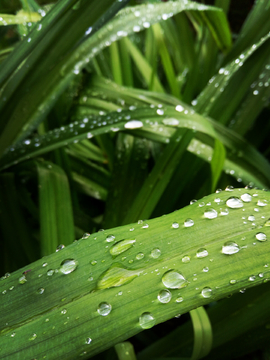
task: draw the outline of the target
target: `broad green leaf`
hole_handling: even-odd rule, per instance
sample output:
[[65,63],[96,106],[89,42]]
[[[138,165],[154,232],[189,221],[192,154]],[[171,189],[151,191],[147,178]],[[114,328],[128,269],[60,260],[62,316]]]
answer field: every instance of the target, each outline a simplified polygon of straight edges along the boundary
[[[231,190],[210,195],[180,210],[163,217],[99,232],[83,238],[58,252],[37,261],[3,278],[0,284],[1,292],[2,326],[0,341],[3,358],[37,358],[46,354],[52,360],[61,358],[72,359],[80,355],[85,359],[143,330],[183,313],[238,292],[242,289],[259,285],[269,278],[269,241],[270,231],[268,219],[270,215],[269,208],[270,197],[268,192],[255,189],[229,189]],[[117,245],[118,241],[130,238],[130,233],[137,243],[114,259],[108,250]],[[122,278],[120,286],[116,263],[122,264],[121,270],[126,269],[127,274],[135,271],[140,274],[126,283]],[[255,225],[249,227],[242,218],[244,209],[247,215],[252,213],[255,206],[259,211],[255,213]],[[104,273],[113,275],[108,280],[108,288],[104,288],[107,280],[103,280],[103,289],[98,290],[97,285]],[[13,291],[7,291],[13,286]]]

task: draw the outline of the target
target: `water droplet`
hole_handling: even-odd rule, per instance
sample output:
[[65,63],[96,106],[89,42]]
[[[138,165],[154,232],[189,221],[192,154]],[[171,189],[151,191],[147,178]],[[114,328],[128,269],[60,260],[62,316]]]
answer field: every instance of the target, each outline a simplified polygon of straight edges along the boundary
[[204,215],[207,219],[213,219],[217,217],[218,215],[217,211],[214,209],[207,209],[209,210],[205,210]]
[[57,252],[58,252],[64,248],[65,248],[65,245],[61,244],[57,246],[56,251]]
[[209,267],[204,267],[203,270],[203,272],[208,272],[209,271]]
[[176,228],[175,229],[179,228],[179,224],[177,222],[173,222],[175,223],[172,223],[172,228]]
[[110,249],[110,253],[112,256],[116,256],[126,251],[131,248],[135,244],[136,240],[137,239],[125,239],[127,240],[122,240],[113,245]]
[[167,288],[174,289],[179,289],[187,286],[188,284],[187,280],[186,280],[182,274],[173,270],[170,270],[164,274],[162,278],[162,282]]
[[259,241],[263,242],[267,240],[267,237],[265,233],[260,232],[256,234],[256,239]]
[[226,187],[225,190],[226,191],[232,192],[234,189],[234,187],[229,185],[229,186]]
[[16,333],[14,332],[12,333],[11,334],[10,336],[12,337],[15,337]]
[[64,315],[67,313],[67,309],[63,309],[62,311],[61,309],[61,314]]
[[148,225],[147,223],[143,225],[142,228],[147,229],[145,228],[149,228],[149,223]]
[[241,199],[234,197],[230,197],[232,198],[227,199],[226,204],[229,208],[234,208],[234,209],[243,207],[243,203]]
[[172,118],[165,118],[167,119],[163,119],[163,121],[162,121],[164,125],[174,126],[178,126],[179,124],[179,120]]
[[267,200],[258,200],[257,204],[258,206],[262,206],[263,207],[267,205]]
[[203,258],[207,256],[208,256],[208,252],[205,248],[201,248],[197,250],[196,257],[199,258]]
[[84,233],[82,237],[82,239],[88,239],[86,238],[90,237],[90,233]]
[[93,260],[90,262],[92,266],[96,265],[97,263],[97,261],[95,260]]
[[233,279],[231,281],[230,279],[230,284],[235,284],[237,281]]
[[88,337],[87,339],[86,337],[85,344],[91,344],[92,340],[92,339]]
[[121,286],[130,282],[138,276],[142,271],[140,270],[130,270],[124,267],[120,264],[115,263],[117,264],[113,264],[110,268],[100,275],[100,276],[97,283],[97,288],[100,289],[104,289],[108,288]]
[[183,297],[179,296],[176,300],[177,303],[181,303],[183,301]]
[[130,121],[126,123],[125,123],[124,127],[127,129],[134,129],[143,127],[143,123],[141,121],[137,120],[132,120]]
[[143,259],[144,258],[144,254],[143,253],[139,253],[136,255],[136,259],[139,260]]
[[246,193],[241,195],[241,199],[245,202],[251,202],[252,198],[252,196],[250,194]]
[[256,280],[256,276],[253,275],[249,277],[248,280],[249,281],[255,281]]
[[38,294],[43,294],[45,290],[44,288],[39,288],[37,291]]
[[73,259],[65,259],[65,260],[61,262],[61,267],[60,265],[59,272],[61,272],[63,274],[69,274],[75,270],[77,270],[76,269],[78,265],[78,261],[77,261]]
[[182,262],[185,263],[189,263],[190,261],[190,256],[186,255],[182,258]]
[[113,235],[109,235],[106,237],[106,241],[109,242],[111,242],[115,240],[115,236]]
[[159,257],[160,257],[161,253],[160,249],[156,248],[157,249],[153,249],[150,254],[151,257],[155,259]]
[[26,275],[21,276],[19,279],[19,283],[21,284],[25,284],[27,281],[26,277],[25,276]]
[[191,219],[189,218],[185,220],[184,225],[186,227],[190,227],[194,225],[194,221]]
[[249,217],[248,215],[248,220],[251,221],[255,221],[255,216],[254,215],[250,215]]
[[201,294],[204,298],[210,298],[212,295],[212,289],[210,287],[206,287],[202,289]]
[[232,241],[228,241],[230,242],[226,242],[222,247],[222,253],[227,255],[231,255],[239,252],[240,250],[240,249],[239,245]]
[[149,312],[144,312],[139,318],[139,322],[140,326],[144,329],[148,329],[152,328],[155,324],[156,323],[155,319],[151,313]]
[[51,269],[47,271],[47,276],[52,276],[53,275],[55,271],[52,269]]
[[34,332],[31,337],[30,336],[29,340],[35,340],[37,336]]
[[108,316],[106,315],[110,314],[111,310],[112,310],[112,306],[108,303],[107,302],[103,302],[101,303],[100,303],[97,310],[100,315],[103,316]]
[[175,108],[176,111],[181,112],[184,110],[184,107],[180,105],[177,105]]
[[168,290],[161,290],[158,295],[157,297],[160,302],[162,303],[166,303],[170,302],[170,301],[172,297],[172,295],[170,291]]
[[225,216],[229,214],[229,210],[227,208],[225,209],[221,209],[220,211],[220,215]]

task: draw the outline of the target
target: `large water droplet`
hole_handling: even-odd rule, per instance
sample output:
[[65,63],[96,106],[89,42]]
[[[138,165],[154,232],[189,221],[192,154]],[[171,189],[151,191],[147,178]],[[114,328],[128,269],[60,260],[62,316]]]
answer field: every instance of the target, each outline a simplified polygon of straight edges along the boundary
[[252,196],[250,194],[246,193],[244,194],[242,194],[241,197],[242,201],[247,202],[251,202],[252,198]]
[[163,284],[168,288],[173,289],[179,289],[187,286],[188,284],[188,282],[181,273],[177,272],[173,270],[170,270],[163,275],[162,280]]
[[240,250],[240,248],[238,244],[232,241],[228,241],[230,242],[226,242],[222,247],[222,253],[227,255],[231,255],[239,252]]
[[120,264],[115,263],[117,264],[114,264],[107,270],[102,274],[100,276],[97,283],[97,288],[100,289],[104,289],[108,288],[121,286],[130,282],[139,275],[142,271],[140,270],[130,270],[126,268],[125,268]]
[[208,252],[205,248],[201,248],[197,250],[196,257],[199,258],[203,258],[207,256],[208,256]]
[[154,316],[149,312],[144,312],[139,318],[139,323],[141,327],[141,328],[145,329],[149,329],[153,327],[154,326],[156,322]]
[[262,207],[266,206],[268,202],[266,201],[268,200],[258,200],[257,205]]
[[194,225],[194,221],[191,219],[189,218],[185,220],[184,225],[186,227],[190,227]]
[[234,197],[229,197],[231,198],[227,199],[226,204],[229,208],[234,208],[234,209],[243,207],[243,203],[241,199]]
[[63,261],[62,261],[61,265],[59,269],[59,273],[60,272],[63,274],[69,274],[75,270],[77,270],[76,269],[78,265],[78,261],[77,261],[73,259],[67,259]]
[[143,127],[143,123],[141,121],[137,120],[132,120],[128,122],[123,126],[127,129],[134,129]]
[[206,287],[202,289],[201,294],[204,298],[210,298],[212,295],[212,289],[210,287]]
[[136,240],[137,239],[125,239],[127,240],[122,240],[113,245],[110,249],[110,253],[112,256],[116,256],[126,251],[132,247],[135,244]]
[[267,240],[267,237],[265,233],[260,232],[256,234],[256,239],[259,241],[263,242]]
[[209,209],[204,212],[204,216],[208,219],[213,219],[217,217],[218,215],[217,211],[214,209]]
[[170,291],[168,290],[161,290],[158,295],[157,297],[160,302],[162,303],[166,303],[170,302],[170,301],[172,297],[172,295]]
[[111,312],[112,308],[111,304],[110,304],[106,302],[101,302],[103,303],[100,303],[97,310],[100,315],[102,316],[106,316]]
[[161,254],[161,253],[160,249],[156,248],[157,249],[153,249],[150,254],[151,257],[155,259],[159,257]]

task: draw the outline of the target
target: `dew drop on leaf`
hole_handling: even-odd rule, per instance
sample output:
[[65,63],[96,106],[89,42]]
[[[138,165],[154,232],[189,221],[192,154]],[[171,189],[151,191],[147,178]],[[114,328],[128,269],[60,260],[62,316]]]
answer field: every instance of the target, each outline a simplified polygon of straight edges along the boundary
[[242,194],[241,197],[242,201],[247,202],[251,202],[252,198],[252,196],[250,194],[246,193],[244,194]]
[[110,249],[110,253],[112,256],[116,256],[126,251],[132,247],[135,244],[136,240],[137,239],[125,239],[127,240],[122,240],[113,245]]
[[109,235],[106,237],[106,241],[109,242],[111,242],[115,240],[115,236],[113,235]]
[[189,263],[190,261],[190,256],[186,255],[184,257],[183,255],[182,262],[185,263]]
[[77,270],[76,269],[78,265],[78,261],[77,261],[73,259],[65,259],[67,260],[63,260],[59,269],[59,272],[66,275],[69,274],[75,270]]
[[204,298],[210,298],[212,295],[212,289],[210,287],[206,287],[202,289],[201,294]]
[[172,223],[172,228],[176,229],[179,228],[179,224],[177,222],[173,222],[175,223]]
[[192,227],[194,225],[194,221],[191,219],[189,218],[185,220],[184,225],[186,227]]
[[110,304],[106,302],[101,302],[103,303],[100,303],[97,310],[98,312],[101,316],[105,316],[109,315],[112,309],[112,308],[111,304]]
[[197,250],[196,257],[199,258],[203,258],[207,256],[208,256],[208,252],[205,248],[201,248]]
[[204,212],[204,217],[208,219],[213,219],[217,217],[218,215],[217,211],[214,209],[209,209]]
[[230,242],[226,242],[222,247],[222,253],[227,255],[231,255],[239,252],[240,250],[240,248],[238,244],[232,241],[228,241]]
[[137,120],[132,120],[130,121],[126,123],[125,123],[124,127],[127,129],[134,129],[143,127],[143,123],[141,121]]
[[58,252],[64,248],[65,248],[65,245],[61,244],[57,246],[56,251],[57,252]]
[[85,344],[91,344],[92,340],[89,336],[87,339],[86,337]]
[[139,323],[141,327],[141,328],[145,329],[149,329],[153,327],[154,326],[156,322],[154,316],[149,312],[144,312],[139,318]]
[[153,249],[150,254],[151,257],[155,259],[159,257],[160,257],[161,253],[161,250],[157,248],[155,249]]
[[267,205],[267,200],[258,200],[257,205],[263,207]]
[[263,242],[267,240],[267,237],[265,233],[260,232],[256,234],[256,239],[259,241]]
[[236,197],[229,197],[231,198],[227,199],[226,204],[229,208],[231,208],[235,209],[243,207],[243,203],[242,200]]
[[170,270],[164,274],[162,278],[162,282],[164,285],[166,287],[170,289],[179,289],[187,286],[188,284],[188,282],[182,274],[176,271],[172,270]]
[[158,295],[157,297],[160,302],[162,303],[166,303],[170,302],[170,301],[172,297],[172,295],[170,291],[168,290],[161,290]]

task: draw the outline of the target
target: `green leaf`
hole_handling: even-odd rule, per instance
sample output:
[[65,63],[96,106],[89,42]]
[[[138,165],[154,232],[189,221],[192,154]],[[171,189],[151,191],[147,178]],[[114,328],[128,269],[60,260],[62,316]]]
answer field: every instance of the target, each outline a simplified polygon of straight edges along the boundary
[[212,192],[214,192],[216,188],[219,178],[222,172],[224,166],[224,162],[226,158],[226,151],[223,145],[220,141],[216,139],[215,141],[215,145],[212,158],[211,161],[212,181]]
[[3,25],[7,26],[8,25],[19,24],[23,24],[29,22],[37,22],[41,20],[41,16],[39,13],[35,12],[29,12],[22,10],[15,15],[4,14],[0,14],[0,26]]
[[[217,194],[210,195],[180,210],[163,217],[147,221],[148,227],[143,223],[128,225],[96,233],[84,238],[57,252],[33,263],[5,277],[0,283],[0,292],[14,286],[13,290],[2,294],[0,298],[2,313],[2,330],[0,340],[2,357],[38,358],[45,353],[52,360],[61,358],[72,359],[82,354],[82,358],[87,358],[143,330],[180,314],[238,292],[242,289],[262,284],[269,277],[268,262],[270,229],[267,220],[270,216],[269,207],[270,196],[268,192],[255,189],[235,189],[218,193],[219,203],[215,201]],[[125,252],[125,257],[119,261],[127,271],[141,273],[129,282],[123,278],[112,287],[109,270],[116,264],[108,249],[116,245],[119,240],[130,238],[130,227],[137,243]],[[244,208],[246,214],[252,213],[255,206],[259,208],[259,214],[255,213],[256,225],[249,228],[242,219]],[[105,272],[108,287],[98,290],[97,285]],[[161,291],[169,291],[170,302],[163,303]],[[188,227],[183,224],[189,218],[194,221],[193,226]],[[202,317],[200,321],[204,324],[206,320]],[[144,254],[138,258],[138,253]]]

